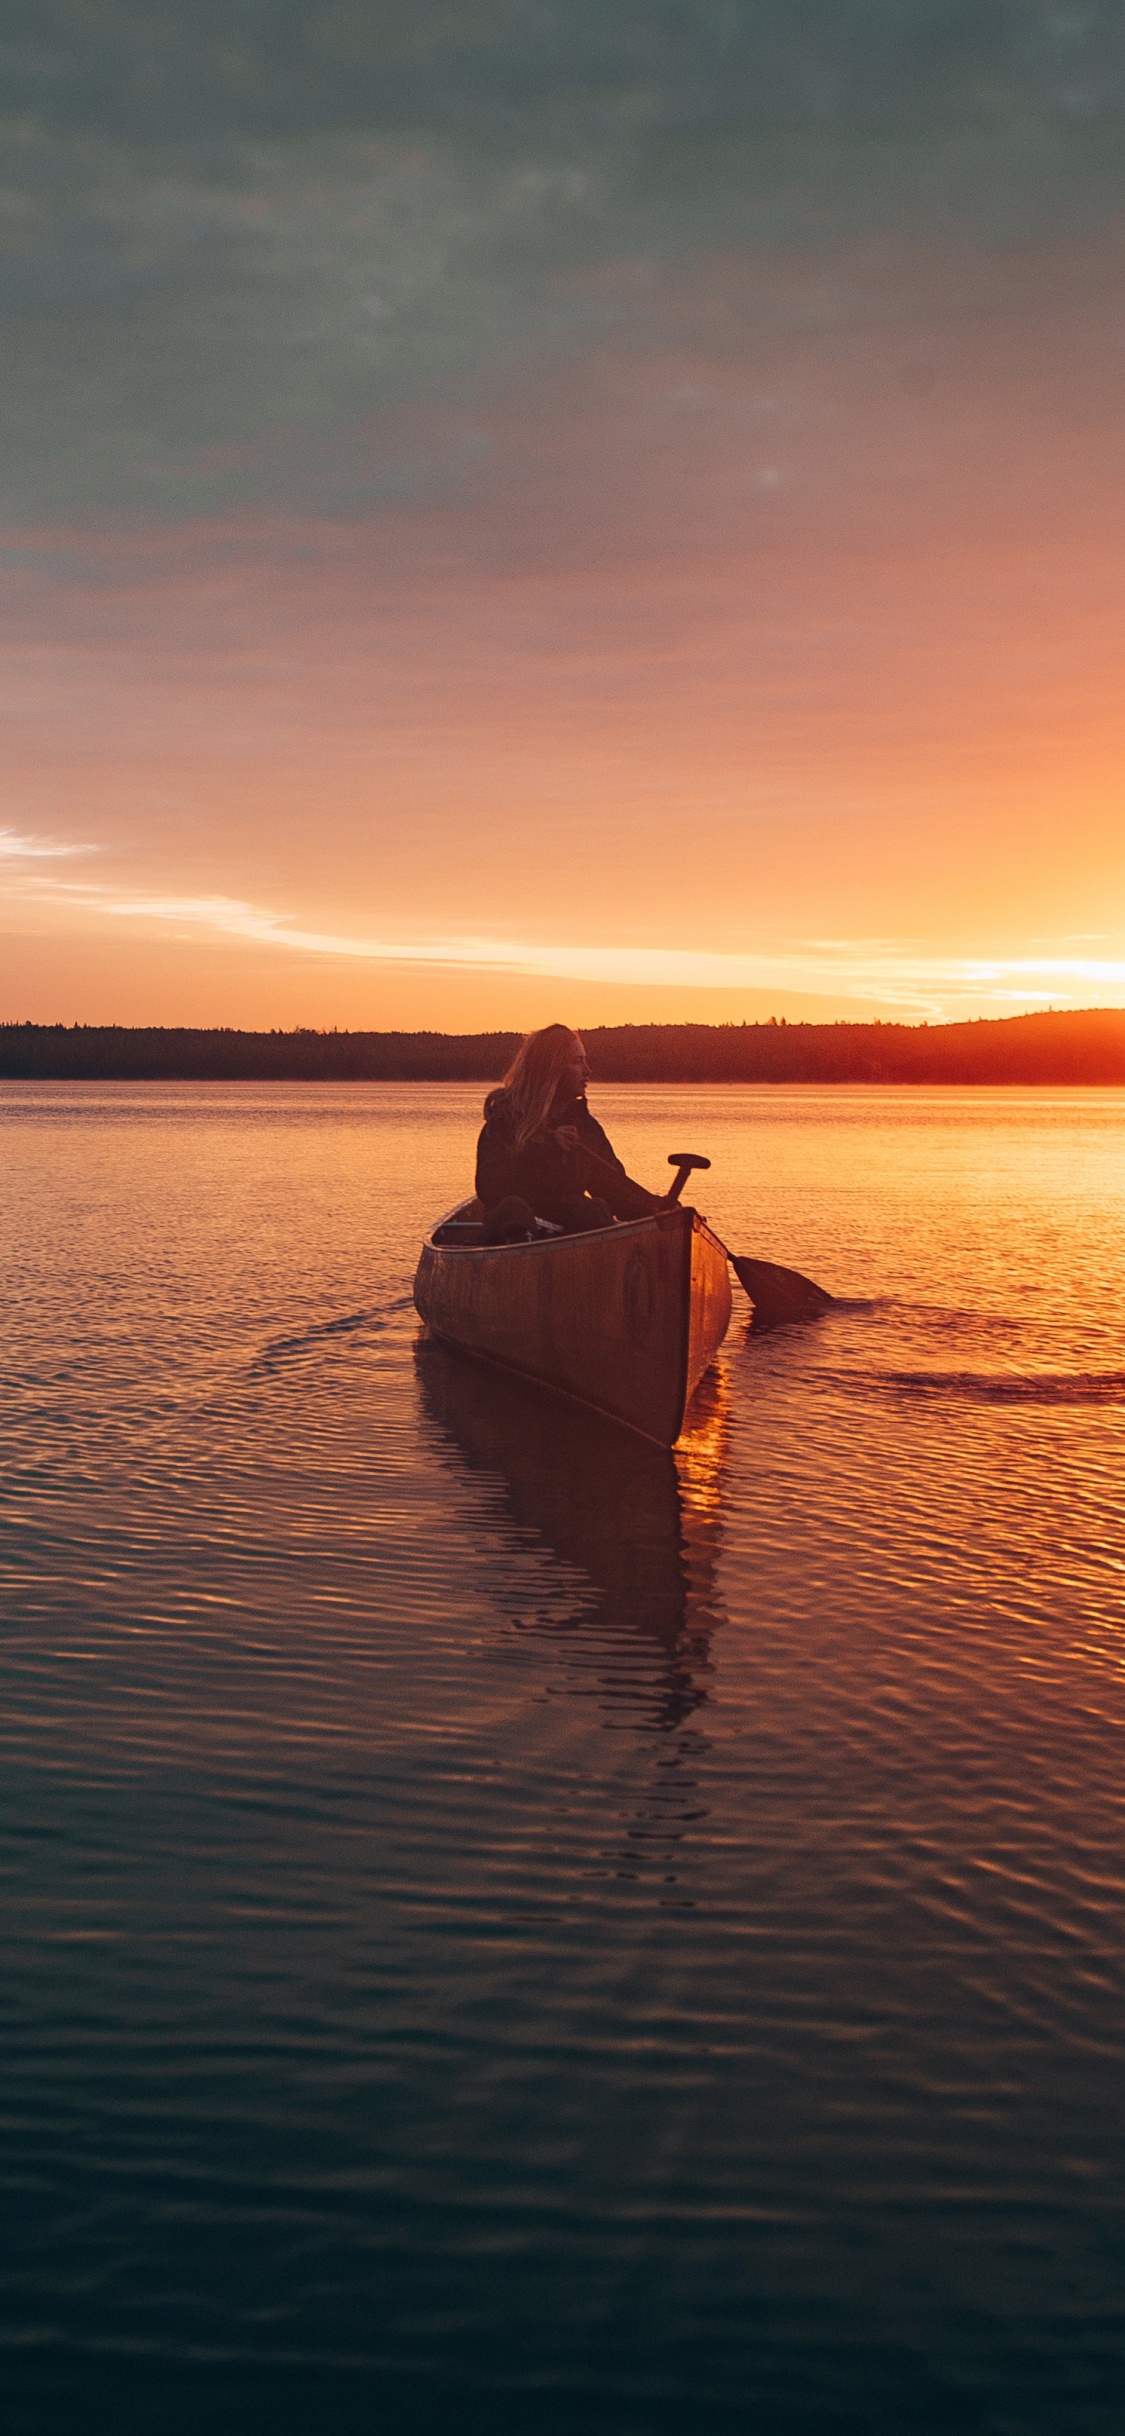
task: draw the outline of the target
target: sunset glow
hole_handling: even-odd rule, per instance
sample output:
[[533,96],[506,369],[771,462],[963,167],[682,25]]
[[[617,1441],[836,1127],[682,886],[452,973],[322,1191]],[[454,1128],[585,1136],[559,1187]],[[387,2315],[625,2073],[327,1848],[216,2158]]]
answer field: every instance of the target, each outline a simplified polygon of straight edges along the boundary
[[[16,387],[0,589],[6,693],[2,1019],[469,1027],[490,1023],[888,1014],[915,1020],[1120,1001],[1125,992],[1121,537],[1125,507],[1116,308],[1125,244],[1125,173],[1099,124],[1000,116],[915,130],[760,131],[652,146],[584,122],[473,145],[439,126],[297,133],[235,143],[225,160],[86,138],[79,156],[30,119],[13,140],[9,175],[27,203],[14,244],[35,310],[14,314]],[[53,292],[51,188],[64,167],[101,285],[99,316]]]

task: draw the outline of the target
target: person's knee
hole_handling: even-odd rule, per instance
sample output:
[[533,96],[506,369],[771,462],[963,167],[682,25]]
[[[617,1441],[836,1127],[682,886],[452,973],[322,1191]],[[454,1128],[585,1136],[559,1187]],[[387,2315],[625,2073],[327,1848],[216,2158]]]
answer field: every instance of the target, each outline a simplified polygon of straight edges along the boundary
[[525,1241],[536,1233],[534,1214],[529,1204],[519,1196],[507,1196],[486,1213],[483,1225],[483,1242],[489,1245]]

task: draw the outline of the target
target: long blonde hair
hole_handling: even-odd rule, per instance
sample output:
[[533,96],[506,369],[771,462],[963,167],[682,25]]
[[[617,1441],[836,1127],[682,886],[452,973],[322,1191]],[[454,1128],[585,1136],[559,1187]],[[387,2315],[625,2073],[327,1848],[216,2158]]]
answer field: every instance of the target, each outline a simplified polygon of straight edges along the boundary
[[531,1139],[544,1134],[578,1036],[558,1022],[527,1035],[502,1083],[514,1121],[513,1128],[516,1147],[522,1149]]

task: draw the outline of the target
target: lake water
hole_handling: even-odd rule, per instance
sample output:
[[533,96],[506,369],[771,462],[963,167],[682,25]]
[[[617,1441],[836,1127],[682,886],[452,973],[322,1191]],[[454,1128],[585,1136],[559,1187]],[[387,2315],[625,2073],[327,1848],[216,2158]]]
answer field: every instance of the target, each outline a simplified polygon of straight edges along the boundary
[[655,1184],[682,1141],[714,1159],[698,1200],[734,1248],[795,1264],[848,1299],[816,1326],[748,1336],[743,1304],[674,1458],[423,1343],[409,1296],[419,1236],[467,1186],[480,1092],[469,1088],[0,1087],[2,1295],[3,2386],[5,2431],[477,2431],[909,2436],[916,2430],[1118,2436],[1125,2382],[1125,1093],[600,1089],[592,1100],[632,1172]]

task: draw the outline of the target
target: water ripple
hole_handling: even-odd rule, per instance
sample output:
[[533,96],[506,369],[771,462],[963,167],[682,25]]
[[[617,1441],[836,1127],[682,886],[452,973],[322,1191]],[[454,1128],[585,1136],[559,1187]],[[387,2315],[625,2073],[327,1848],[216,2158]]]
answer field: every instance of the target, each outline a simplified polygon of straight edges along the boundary
[[[408,1292],[418,1240],[470,1162],[477,1094],[184,1091],[41,1091],[14,1113],[0,1186],[6,1285],[0,1316],[0,1851],[6,2244],[0,2308],[12,2429],[260,2427],[476,2426],[602,2436],[973,2428],[985,2436],[1109,2436],[1125,2376],[1121,2023],[1125,2010],[1125,1606],[1119,1405],[1125,1400],[1125,1101],[907,1095],[692,1094],[716,1223],[728,1240],[868,1294],[809,1329],[731,1338],[673,1457],[448,1355],[419,1335]],[[633,1171],[656,1176],[684,1124],[684,1095],[637,1091],[598,1102]]]

